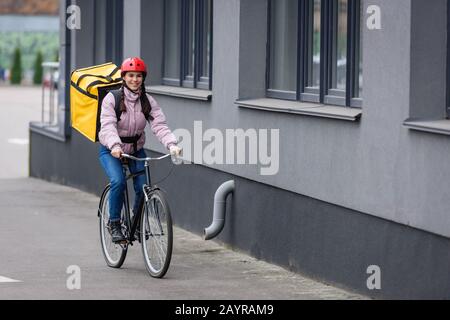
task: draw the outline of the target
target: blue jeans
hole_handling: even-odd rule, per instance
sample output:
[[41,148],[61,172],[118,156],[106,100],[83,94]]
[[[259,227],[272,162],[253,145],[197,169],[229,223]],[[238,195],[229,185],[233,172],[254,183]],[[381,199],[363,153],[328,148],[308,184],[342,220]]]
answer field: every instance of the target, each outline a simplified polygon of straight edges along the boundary
[[[111,188],[110,191],[110,204],[109,202],[110,209],[109,216],[111,222],[120,220],[121,218],[120,214],[124,203],[124,191],[126,187],[126,180],[121,161],[111,155],[111,151],[101,144],[99,151],[99,160],[104,170],[110,181]],[[136,196],[135,199],[133,209],[134,213],[137,213],[140,201],[143,196],[143,186],[146,182],[146,176],[144,174],[133,178],[133,183]],[[144,162],[140,162],[128,159],[129,167],[131,174],[145,169]],[[143,148],[132,155],[141,158],[147,157]]]

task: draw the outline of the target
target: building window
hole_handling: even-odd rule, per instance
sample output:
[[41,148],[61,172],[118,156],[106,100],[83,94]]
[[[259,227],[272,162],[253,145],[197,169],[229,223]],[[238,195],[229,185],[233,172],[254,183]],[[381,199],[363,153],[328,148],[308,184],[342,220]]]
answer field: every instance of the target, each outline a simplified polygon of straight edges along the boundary
[[446,64],[447,62],[446,78],[447,82],[446,89],[447,87],[446,98],[446,109],[447,119],[450,119],[450,1],[447,1],[447,59]]
[[362,79],[361,20],[361,0],[269,0],[269,44],[268,49],[267,96],[276,98],[345,106],[362,107]]
[[166,0],[164,9],[165,13],[164,32],[164,59],[163,84],[177,86],[205,89],[211,89],[212,44],[212,0]]
[[[123,59],[123,10],[123,0],[96,0],[94,3],[94,31],[93,33],[95,46],[94,47],[94,64],[102,64],[111,61],[118,65],[120,65]],[[114,22],[115,23],[111,23],[111,17]]]

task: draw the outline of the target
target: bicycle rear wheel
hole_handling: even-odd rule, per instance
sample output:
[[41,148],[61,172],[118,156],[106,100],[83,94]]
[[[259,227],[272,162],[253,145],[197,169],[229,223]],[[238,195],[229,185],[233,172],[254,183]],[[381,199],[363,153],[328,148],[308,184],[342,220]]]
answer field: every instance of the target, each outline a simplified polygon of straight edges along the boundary
[[143,254],[145,263],[147,270],[152,277],[161,278],[165,275],[169,267],[172,253],[173,236],[172,221],[169,207],[163,193],[159,190],[152,190],[145,197],[144,204],[142,210],[140,228],[140,234]]
[[[112,242],[111,232],[109,222],[109,207],[110,189],[108,185],[104,191],[101,198],[99,208],[99,218],[100,236],[102,251],[106,262],[108,266],[115,268],[120,268],[122,265],[126,257],[128,245],[118,244]],[[121,216],[124,217],[124,207],[122,210]]]

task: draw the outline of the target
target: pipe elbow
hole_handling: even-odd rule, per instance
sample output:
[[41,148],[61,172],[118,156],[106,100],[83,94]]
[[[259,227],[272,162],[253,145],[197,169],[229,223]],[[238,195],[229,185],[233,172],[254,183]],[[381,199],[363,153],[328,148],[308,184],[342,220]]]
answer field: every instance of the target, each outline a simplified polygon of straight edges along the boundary
[[224,220],[223,220],[215,219],[217,220],[213,220],[212,224],[208,227],[204,229],[204,240],[209,240],[217,236],[222,230],[224,226]]
[[209,240],[217,236],[221,232],[223,228],[225,223],[226,199],[229,194],[234,191],[235,187],[235,183],[233,179],[222,184],[217,190],[214,197],[214,201],[213,220],[212,224],[208,227],[204,229],[204,240]]
[[235,181],[233,180],[229,180],[231,181],[228,181],[219,186],[219,187],[216,191],[214,198],[215,202],[225,202],[227,197],[229,193],[234,191],[235,185]]

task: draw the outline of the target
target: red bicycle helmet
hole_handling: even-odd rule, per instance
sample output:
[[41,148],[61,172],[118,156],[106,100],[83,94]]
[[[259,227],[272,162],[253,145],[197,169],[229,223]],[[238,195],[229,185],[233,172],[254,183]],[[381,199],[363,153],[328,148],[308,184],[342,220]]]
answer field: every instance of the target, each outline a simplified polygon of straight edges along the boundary
[[144,77],[145,78],[147,74],[147,68],[145,62],[141,59],[137,57],[131,57],[133,58],[128,58],[124,60],[121,66],[121,76],[123,77],[125,73],[130,71],[135,72],[142,72]]

